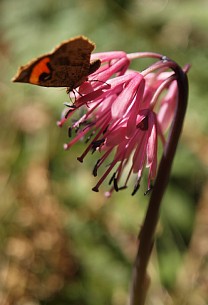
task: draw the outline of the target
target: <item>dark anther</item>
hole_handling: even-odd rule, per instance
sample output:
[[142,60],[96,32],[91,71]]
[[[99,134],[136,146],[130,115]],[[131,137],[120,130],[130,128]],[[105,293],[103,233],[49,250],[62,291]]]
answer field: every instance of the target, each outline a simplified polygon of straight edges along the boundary
[[97,171],[100,160],[99,158],[95,165],[93,169],[93,172],[92,173],[95,178],[97,175]]
[[67,120],[68,115],[76,109],[70,109],[66,112],[65,117]]
[[144,193],[144,196],[148,195],[152,190],[153,189],[153,185],[151,185],[149,189]]
[[72,134],[72,128],[70,126],[68,129],[68,137],[71,138]]
[[77,160],[82,163],[83,163],[83,157],[77,157]]
[[115,178],[116,174],[116,173],[115,171],[110,179],[108,184],[111,185],[111,184]]
[[119,191],[122,190],[126,189],[128,187],[125,185],[123,186],[118,188]]
[[134,196],[139,189],[140,187],[140,181],[139,180],[135,183],[133,191],[131,195]]
[[93,141],[92,144],[92,153],[94,153],[98,147],[99,147],[104,143],[105,139],[100,139],[102,140]]
[[97,192],[99,192],[99,190],[97,186],[96,186],[92,188],[92,191]]
[[118,181],[116,177],[113,181],[114,185],[114,188],[117,193],[119,191],[118,182],[117,184]]

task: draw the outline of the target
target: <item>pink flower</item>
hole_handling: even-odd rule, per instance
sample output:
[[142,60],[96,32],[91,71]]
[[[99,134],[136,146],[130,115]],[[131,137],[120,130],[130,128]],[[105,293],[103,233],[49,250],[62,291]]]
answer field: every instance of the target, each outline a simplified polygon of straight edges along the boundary
[[[92,54],[92,60],[98,58],[101,60],[102,64],[100,68],[90,76],[88,80],[81,85],[75,93],[75,101],[73,105],[68,105],[58,125],[61,126],[72,117],[79,108],[85,108],[85,113],[76,121],[71,123],[69,130],[69,135],[72,139],[69,143],[64,145],[64,149],[68,149],[78,141],[85,137],[88,144],[85,150],[78,159],[81,163],[90,151],[98,153],[100,155],[93,169],[93,175],[97,176],[99,169],[106,163],[109,165],[93,189],[94,191],[98,191],[100,186],[107,177],[111,174],[109,184],[112,185],[109,192],[105,193],[109,197],[113,190],[118,191],[127,187],[130,177],[134,175],[135,179],[132,195],[134,195],[139,188],[144,169],[147,168],[148,172],[147,193],[151,188],[157,172],[157,155],[158,139],[160,138],[163,148],[166,141],[164,136],[172,122],[177,100],[177,87],[173,71],[168,73],[168,65],[164,63],[162,56],[155,57],[160,59],[159,63],[155,63],[147,69],[140,72],[128,69],[132,59],[140,57],[140,53],[130,54],[129,55],[123,52],[108,52]],[[73,130],[76,134],[72,137]],[[70,93],[70,97],[74,96]]]

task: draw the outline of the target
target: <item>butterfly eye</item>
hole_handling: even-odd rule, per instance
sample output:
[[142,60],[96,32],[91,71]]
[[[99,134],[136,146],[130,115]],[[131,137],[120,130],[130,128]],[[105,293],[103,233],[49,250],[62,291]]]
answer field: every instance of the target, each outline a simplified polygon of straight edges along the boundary
[[44,72],[42,73],[41,73],[39,77],[39,81],[46,81],[51,79],[52,75],[53,74]]

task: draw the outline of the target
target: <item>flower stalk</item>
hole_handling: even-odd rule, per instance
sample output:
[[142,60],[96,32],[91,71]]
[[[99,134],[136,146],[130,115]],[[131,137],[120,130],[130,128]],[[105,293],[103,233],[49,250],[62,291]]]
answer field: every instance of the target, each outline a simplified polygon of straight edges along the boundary
[[161,202],[167,186],[173,161],[182,128],[187,106],[188,96],[188,82],[186,73],[189,68],[188,66],[185,67],[184,71],[173,61],[168,60],[169,66],[175,73],[178,89],[178,100],[172,125],[169,135],[160,163],[152,192],[143,225],[139,234],[139,246],[134,266],[132,284],[130,298],[130,305],[141,305],[145,304],[148,287],[148,281],[147,268],[152,249],[154,244],[155,232],[158,221]]

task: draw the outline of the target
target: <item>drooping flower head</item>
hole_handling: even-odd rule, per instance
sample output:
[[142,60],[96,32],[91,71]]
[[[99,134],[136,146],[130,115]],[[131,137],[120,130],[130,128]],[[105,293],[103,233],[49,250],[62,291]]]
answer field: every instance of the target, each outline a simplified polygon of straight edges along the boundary
[[[98,58],[101,60],[101,66],[97,71],[90,75],[88,80],[83,83],[75,92],[69,92],[70,98],[74,96],[75,100],[73,104],[67,106],[58,125],[61,126],[66,122],[70,122],[69,135],[72,138],[69,143],[65,144],[63,148],[68,149],[78,141],[85,137],[87,141],[87,146],[82,154],[77,158],[81,163],[90,151],[95,152],[99,155],[93,170],[93,175],[97,176],[101,166],[106,169],[96,184],[93,188],[94,191],[98,191],[100,186],[107,177],[111,186],[109,192],[105,193],[109,197],[113,190],[118,191],[127,187],[130,177],[135,176],[135,180],[132,195],[134,195],[139,188],[141,180],[145,167],[148,171],[147,193],[151,189],[157,172],[157,162],[158,140],[160,139],[163,148],[165,147],[166,139],[165,135],[173,120],[175,107],[177,106],[177,96],[178,90],[175,78],[174,72],[169,71],[168,59],[158,54],[148,53],[137,53],[127,54],[124,52],[106,52],[104,53],[96,53],[91,56],[92,61]],[[130,64],[133,59],[145,57],[155,57],[158,61],[145,70],[139,72],[129,68]],[[79,108],[84,108],[85,112],[77,121],[70,120],[74,114]]]

